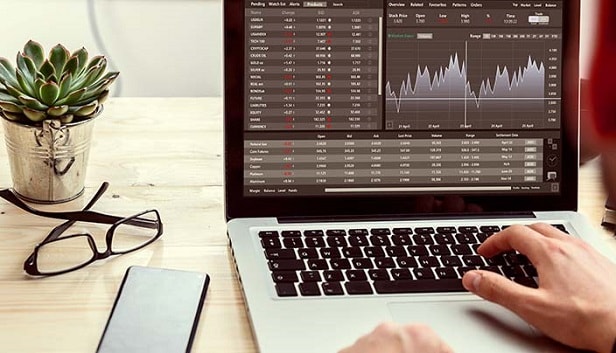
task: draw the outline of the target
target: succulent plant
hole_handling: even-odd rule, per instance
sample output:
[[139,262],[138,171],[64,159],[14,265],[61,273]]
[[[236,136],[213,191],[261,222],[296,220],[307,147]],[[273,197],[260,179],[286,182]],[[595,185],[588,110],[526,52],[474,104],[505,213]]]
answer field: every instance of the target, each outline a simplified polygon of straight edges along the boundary
[[104,56],[95,56],[88,63],[88,53],[84,47],[71,54],[61,43],[53,47],[46,59],[43,47],[37,42],[30,40],[25,45],[22,52],[17,53],[15,69],[7,59],[0,57],[0,114],[10,120],[30,125],[36,125],[47,119],[58,119],[63,123],[87,119],[97,113],[101,105],[109,95],[109,87],[118,76],[118,72],[105,73],[107,66],[107,62]]

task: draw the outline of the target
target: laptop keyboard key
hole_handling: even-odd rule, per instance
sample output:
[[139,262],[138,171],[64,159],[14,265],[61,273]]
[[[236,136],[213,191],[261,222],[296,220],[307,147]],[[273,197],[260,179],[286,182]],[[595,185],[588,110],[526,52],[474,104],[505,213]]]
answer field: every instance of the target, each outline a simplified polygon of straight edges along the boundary
[[451,234],[443,234],[439,233],[434,236],[434,240],[435,240],[437,244],[455,244],[456,242],[454,236]]
[[282,245],[279,239],[278,238],[270,237],[262,237],[261,240],[262,247],[266,249],[278,249],[282,247]]
[[437,257],[431,256],[422,256],[417,260],[419,260],[419,264],[423,267],[440,267],[441,265],[439,262]]
[[433,234],[435,233],[434,228],[430,227],[419,227],[415,228],[415,233],[418,234],[422,234],[426,235]]
[[407,279],[411,280],[413,278],[409,269],[404,268],[402,269],[392,269],[391,272],[391,277],[395,280],[400,280]]
[[426,256],[429,254],[428,249],[426,246],[422,245],[411,245],[413,246],[409,246],[408,249],[409,253],[414,256]]
[[479,231],[477,227],[475,226],[461,226],[459,227],[458,228],[458,232],[467,234],[470,233],[478,233]]
[[384,235],[382,236],[390,235],[391,233],[391,231],[387,228],[373,228],[375,229],[371,229],[370,232],[373,235]]
[[325,240],[321,237],[315,236],[305,237],[305,243],[307,247],[313,247],[311,248],[318,247],[324,247],[325,245]]
[[391,245],[391,242],[388,236],[382,235],[374,235],[370,237],[370,241],[373,246],[387,246]]
[[285,238],[283,239],[283,243],[286,248],[303,248],[304,246],[302,239],[303,238],[295,237],[291,237],[289,238]]
[[374,264],[370,258],[355,258],[351,260],[353,267],[357,269],[370,269],[374,268]]
[[396,260],[399,267],[404,268],[418,267],[417,261],[416,261],[414,257],[398,257]]
[[264,253],[265,253],[265,257],[270,260],[281,259],[296,259],[296,255],[294,250],[292,249],[266,249]]
[[[347,241],[345,237],[341,235],[336,235],[338,236],[331,236],[327,237],[327,244],[331,247],[347,247],[348,245]],[[324,246],[326,245],[322,245],[320,246]]]
[[342,229],[331,229],[333,230],[328,230],[326,231],[326,235],[331,237],[336,236],[344,236],[346,235],[346,231]]
[[455,237],[458,243],[463,244],[474,244],[478,243],[477,240],[473,234],[467,233],[460,233],[455,236]]
[[394,228],[393,230],[393,234],[398,235],[408,235],[413,233],[411,228]]
[[384,250],[380,247],[366,247],[365,246],[364,251],[367,257],[383,257],[386,255],[385,254]]
[[454,255],[469,255],[473,254],[473,252],[469,245],[465,244],[455,244],[450,247]]
[[377,293],[382,294],[410,293],[425,292],[452,292],[465,291],[465,290],[460,279],[444,279],[434,280],[426,279],[419,281],[408,280],[388,281],[375,281],[374,286]]
[[462,266],[462,261],[456,256],[442,256],[440,259],[444,267],[455,267]]
[[464,255],[466,256],[462,256],[463,263],[467,266],[484,266],[486,265],[482,257],[475,255]]
[[434,273],[433,273],[432,269],[428,268],[416,268],[412,270],[415,277],[419,280],[431,279],[435,279]]
[[348,259],[340,258],[336,259],[331,259],[330,262],[330,267],[334,270],[336,270],[351,269],[351,265]]
[[304,296],[317,296],[321,295],[318,284],[315,282],[307,282],[305,283],[300,283],[299,285],[300,293]]
[[381,258],[376,258],[375,257],[374,262],[377,268],[394,268],[397,266],[396,265],[393,258],[387,257],[379,257]]
[[349,236],[349,241],[350,245],[355,246],[368,246],[370,245],[367,237],[362,235],[351,235],[353,236]]
[[306,248],[302,249],[298,249],[298,256],[302,259],[318,259],[318,253],[316,249],[314,248]]
[[373,294],[373,291],[371,286],[369,282],[349,282],[345,283],[345,288],[348,294],[352,295],[369,294]]
[[437,233],[445,234],[452,233],[457,233],[457,231],[456,227],[447,226],[445,227],[437,227],[436,229]]
[[373,270],[369,270],[368,272],[368,276],[369,276],[371,280],[389,280],[390,278],[388,271],[385,269],[377,269]]
[[362,235],[364,236],[369,234],[368,230],[366,229],[352,229],[348,231],[348,233],[349,235],[354,236]]
[[279,297],[287,297],[298,296],[297,291],[294,284],[292,283],[276,283],[275,286],[276,291]]
[[327,296],[338,295],[342,295],[345,293],[344,292],[340,283],[338,282],[323,282],[321,286],[323,293]]
[[308,268],[311,270],[325,270],[329,269],[329,265],[328,265],[326,260],[322,259],[308,259],[307,262]]
[[433,245],[429,246],[429,249],[432,254],[433,255],[440,256],[447,255],[451,255],[451,251],[450,251],[448,246],[446,245]]
[[347,247],[342,249],[342,253],[345,258],[360,258],[364,256],[364,255],[361,248],[359,247]]
[[282,231],[281,233],[282,237],[301,237],[302,235],[303,234],[299,231]]
[[298,270],[303,270],[307,268],[302,260],[270,260],[268,265],[269,265],[270,270],[275,271]]
[[261,231],[258,233],[259,237],[277,237],[279,236],[279,232],[277,231],[272,230],[268,231]]
[[412,245],[411,237],[410,236],[405,234],[400,234],[402,235],[393,235],[392,237],[392,241],[394,245],[403,246],[408,245]]
[[432,239],[431,235],[427,234],[417,234],[412,237],[415,244],[418,245],[430,245],[434,244],[434,240]]
[[482,226],[479,228],[481,232],[488,233],[495,233],[500,232],[500,227],[498,226]]
[[344,277],[342,271],[336,270],[331,270],[327,271],[324,271],[323,274],[325,281],[330,282],[337,282],[344,281]]
[[438,278],[443,279],[451,279],[458,278],[458,275],[454,268],[450,267],[442,267],[440,268],[435,268],[434,271],[436,275]]
[[324,236],[324,232],[321,230],[308,230],[304,231],[304,236],[308,237],[313,236]]
[[368,279],[364,270],[346,270],[345,272],[346,278],[350,281],[365,281]]
[[320,282],[321,280],[321,276],[319,272],[320,271],[301,271],[300,274],[302,281],[307,282]]
[[385,248],[385,250],[386,254],[391,257],[396,257],[407,256],[407,252],[403,246],[389,246]]
[[294,271],[276,271],[272,272],[272,278],[276,283],[285,282],[297,282],[300,280],[299,279],[296,272]]

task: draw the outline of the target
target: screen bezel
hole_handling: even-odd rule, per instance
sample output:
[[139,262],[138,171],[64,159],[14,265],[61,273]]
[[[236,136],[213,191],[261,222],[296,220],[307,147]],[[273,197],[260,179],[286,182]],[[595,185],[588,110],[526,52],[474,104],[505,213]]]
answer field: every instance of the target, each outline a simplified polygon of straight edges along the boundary
[[[580,0],[563,1],[563,50],[562,115],[563,127],[561,135],[563,156],[576,156],[562,159],[562,178],[560,194],[551,195],[541,194],[530,195],[524,194],[478,196],[474,195],[427,195],[339,196],[247,197],[243,195],[244,160],[243,156],[244,110],[243,100],[244,94],[244,0],[224,0],[224,116],[225,170],[225,198],[227,219],[242,217],[301,217],[322,218],[374,216],[403,216],[459,214],[472,210],[479,210],[483,213],[525,213],[535,211],[552,211],[577,210],[578,187],[579,133],[579,38]],[[453,199],[478,207],[457,209],[424,207],[427,202]]]

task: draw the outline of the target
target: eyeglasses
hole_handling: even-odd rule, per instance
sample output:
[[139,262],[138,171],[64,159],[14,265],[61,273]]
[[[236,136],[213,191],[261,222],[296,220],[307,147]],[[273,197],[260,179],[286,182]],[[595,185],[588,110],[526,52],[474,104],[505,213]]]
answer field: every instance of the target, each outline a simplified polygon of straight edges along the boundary
[[[30,275],[39,276],[59,275],[82,268],[98,260],[104,259],[114,255],[126,254],[140,249],[157,240],[163,233],[163,228],[159,213],[155,210],[148,210],[126,218],[107,215],[89,210],[105,192],[109,184],[105,182],[82,211],[70,212],[54,212],[40,211],[32,208],[19,199],[9,190],[0,190],[1,197],[21,208],[36,215],[53,218],[66,219],[67,221],[55,227],[42,242],[37,245],[32,253],[24,263],[24,271]],[[90,223],[111,224],[105,235],[106,250],[100,253],[91,234],[85,233],[64,235],[78,220]]]

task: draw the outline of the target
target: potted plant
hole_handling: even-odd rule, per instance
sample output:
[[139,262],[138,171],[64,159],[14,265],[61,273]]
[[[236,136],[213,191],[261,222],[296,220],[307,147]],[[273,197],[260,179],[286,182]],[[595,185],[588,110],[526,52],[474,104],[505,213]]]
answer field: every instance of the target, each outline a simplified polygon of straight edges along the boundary
[[0,116],[4,126],[6,144],[15,192],[27,200],[44,203],[64,202],[78,197],[83,191],[93,122],[102,111],[102,105],[109,95],[109,86],[118,78],[119,72],[107,72],[107,60],[102,56],[97,56],[88,61],[88,53],[84,47],[72,53],[60,44],[54,46],[46,57],[42,45],[30,39],[25,45],[22,52],[17,53],[15,68],[7,59],[0,57]]

